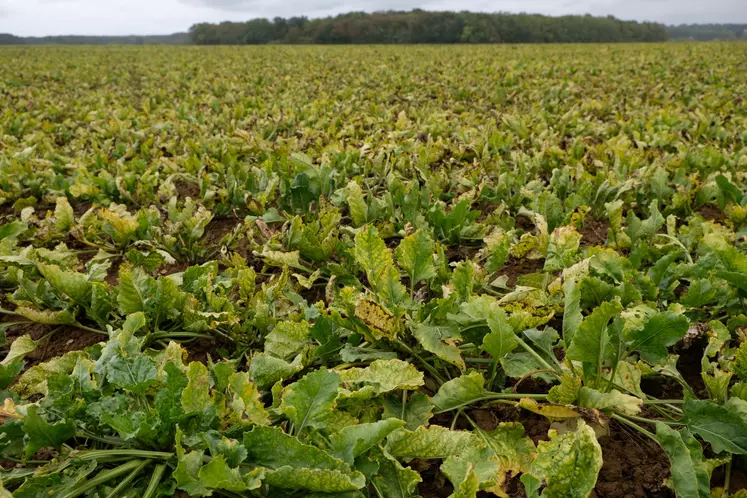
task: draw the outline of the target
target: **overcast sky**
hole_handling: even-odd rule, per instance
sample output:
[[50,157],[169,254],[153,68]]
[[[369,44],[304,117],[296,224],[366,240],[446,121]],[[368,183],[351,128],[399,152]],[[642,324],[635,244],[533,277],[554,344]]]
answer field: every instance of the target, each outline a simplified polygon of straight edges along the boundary
[[186,30],[196,22],[242,21],[255,17],[265,17],[302,15],[317,17],[351,11],[369,11],[393,9],[462,10],[489,12],[505,11],[541,13],[551,15],[574,14],[611,15],[624,19],[649,20],[670,24],[689,23],[747,23],[747,0],[309,0],[29,0],[0,0],[0,32],[26,36],[37,36],[67,34],[104,35],[149,34],[165,34]]

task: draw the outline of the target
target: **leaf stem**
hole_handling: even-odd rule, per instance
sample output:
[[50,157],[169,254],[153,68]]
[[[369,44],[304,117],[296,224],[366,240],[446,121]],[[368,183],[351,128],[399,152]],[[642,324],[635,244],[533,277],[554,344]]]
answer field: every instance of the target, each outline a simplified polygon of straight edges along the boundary
[[429,371],[440,384],[444,384],[446,381],[433,366],[428,363],[416,353],[415,354],[414,350],[401,341],[397,340],[396,343],[410,354],[416,358],[423,366],[425,368]]
[[538,353],[533,349],[516,333],[515,337],[520,346],[523,348],[531,355],[542,365],[544,369],[551,371],[556,372],[556,369],[552,366]]
[[686,400],[672,399],[667,399],[663,400],[659,399],[650,399],[648,400],[643,400],[643,404],[649,405],[666,404],[684,404]]
[[122,490],[124,490],[134,479],[142,470],[147,465],[153,461],[149,459],[147,459],[142,461],[142,462],[139,466],[132,470],[132,472],[119,483],[113,491],[108,494],[106,498],[116,498]]
[[516,393],[518,389],[518,386],[528,378],[536,374],[541,373],[551,373],[560,378],[560,375],[553,369],[540,369],[534,370],[529,372],[523,376],[518,380],[514,386],[512,392]]
[[133,469],[138,467],[143,462],[140,460],[131,460],[113,469],[101,472],[95,477],[87,481],[82,485],[68,494],[64,495],[64,498],[75,498],[118,476],[132,471]]
[[104,335],[108,337],[110,333],[97,329],[95,329],[78,323],[73,325],[74,327],[94,333]]
[[206,334],[194,332],[178,331],[176,332],[155,332],[148,335],[150,340],[171,339],[176,339],[195,338],[204,339],[215,340],[214,336],[210,334]]
[[658,444],[658,441],[653,433],[645,429],[639,425],[616,413],[611,414],[611,418],[616,420],[636,430],[650,438]]
[[150,498],[154,494],[166,468],[166,463],[162,463],[155,466],[151,479],[147,488],[142,498]]
[[174,456],[174,453],[168,452],[161,452],[145,450],[129,449],[114,449],[112,450],[93,450],[74,453],[74,457],[85,461],[90,460],[96,460],[108,458],[125,458],[129,457],[138,458],[145,458],[165,460]]
[[452,407],[448,409],[434,412],[434,414],[438,414],[443,413],[457,409],[460,409],[471,404],[486,401],[515,400],[519,400],[525,398],[543,400],[547,398],[547,394],[524,394],[502,393],[490,393],[492,394],[473,399],[469,401]]

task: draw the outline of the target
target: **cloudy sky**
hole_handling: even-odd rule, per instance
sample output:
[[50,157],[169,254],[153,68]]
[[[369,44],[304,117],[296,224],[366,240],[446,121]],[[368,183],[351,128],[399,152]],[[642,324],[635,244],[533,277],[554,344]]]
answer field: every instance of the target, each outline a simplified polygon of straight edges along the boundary
[[542,13],[551,15],[574,14],[612,15],[624,19],[649,20],[670,24],[720,22],[747,23],[747,1],[741,0],[407,0],[0,0],[0,32],[26,36],[70,34],[103,34],[114,35],[137,34],[164,34],[187,30],[193,23],[246,20],[255,17],[265,17],[302,15],[317,17],[349,11],[366,11],[421,8],[428,10],[467,10],[489,12],[501,11]]

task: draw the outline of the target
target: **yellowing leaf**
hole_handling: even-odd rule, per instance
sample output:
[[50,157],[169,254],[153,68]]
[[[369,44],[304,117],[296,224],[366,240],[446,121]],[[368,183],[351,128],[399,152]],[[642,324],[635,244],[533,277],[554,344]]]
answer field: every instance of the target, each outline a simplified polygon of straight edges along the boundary
[[355,310],[355,316],[368,326],[372,333],[373,338],[378,340],[384,338],[391,340],[395,339],[400,328],[400,324],[396,317],[383,307],[372,301],[363,299],[357,303]]
[[581,416],[579,413],[568,407],[560,405],[544,404],[540,404],[536,401],[530,398],[522,398],[519,402],[520,407],[543,416],[551,420],[562,420],[566,419],[577,418]]

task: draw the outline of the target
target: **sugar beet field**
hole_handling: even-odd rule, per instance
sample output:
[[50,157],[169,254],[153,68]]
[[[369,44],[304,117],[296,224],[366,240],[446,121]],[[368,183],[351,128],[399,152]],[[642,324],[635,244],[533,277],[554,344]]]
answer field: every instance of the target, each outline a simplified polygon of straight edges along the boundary
[[747,343],[747,43],[671,44],[651,45],[259,47],[17,47],[0,49],[0,392],[0,497],[30,498],[213,496],[292,498],[525,497],[530,498],[747,497]]

